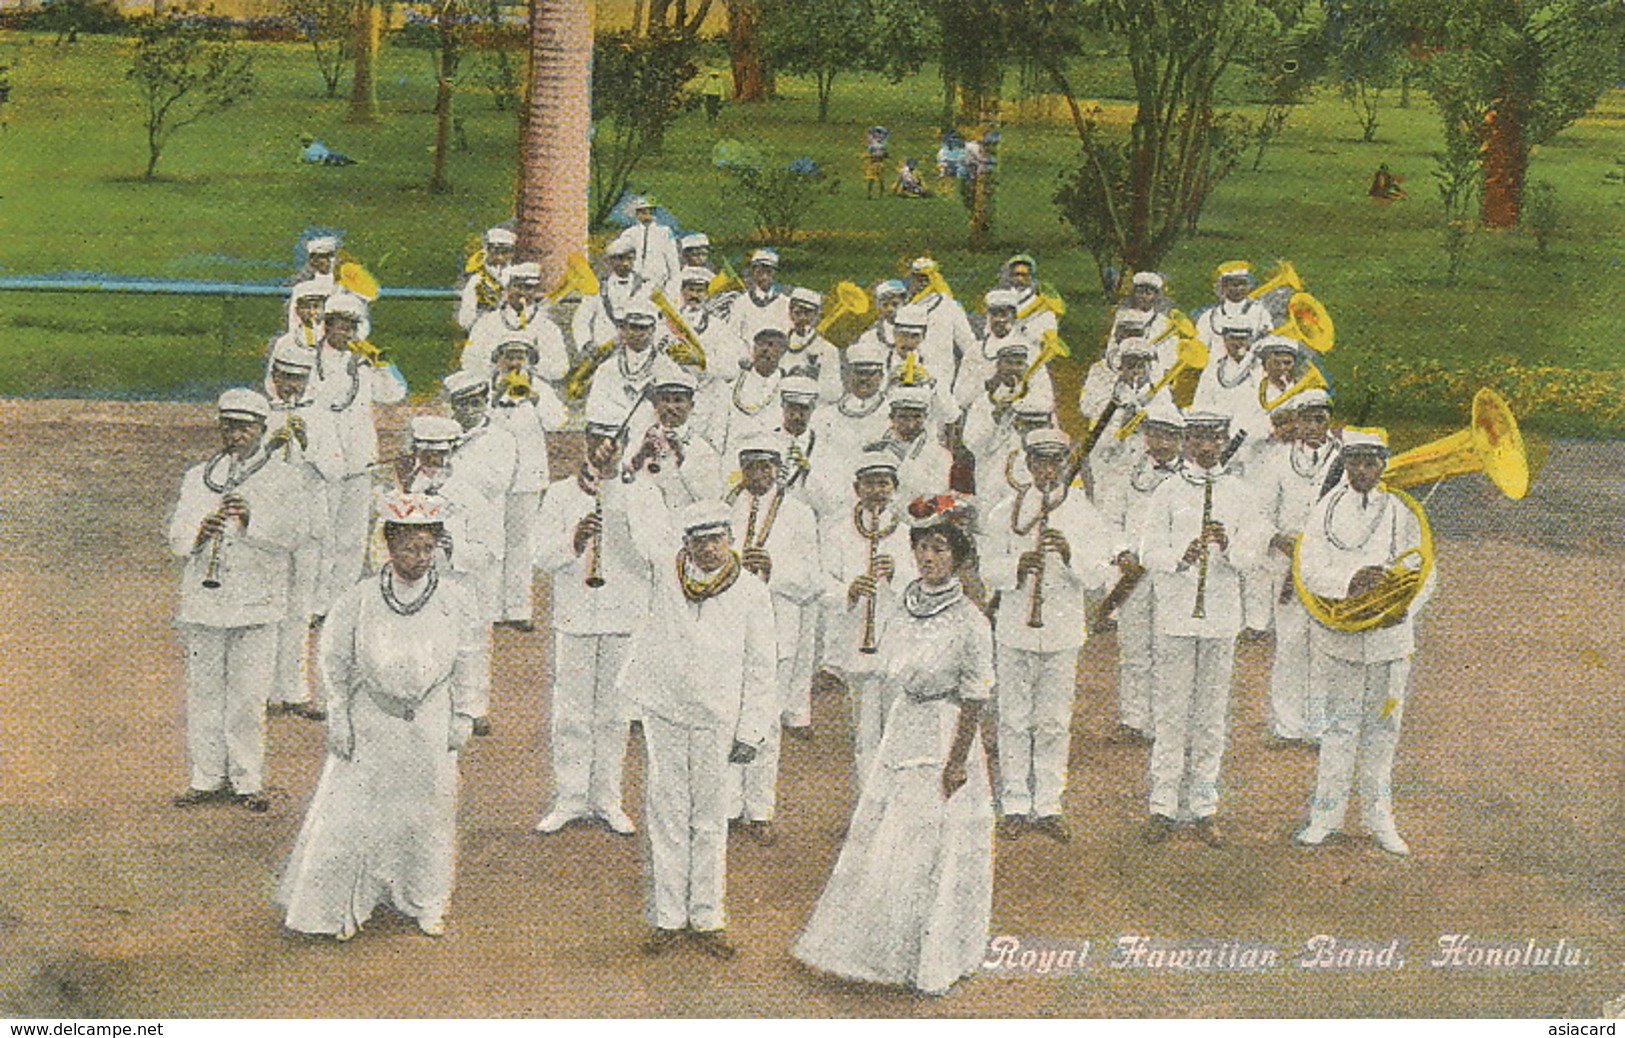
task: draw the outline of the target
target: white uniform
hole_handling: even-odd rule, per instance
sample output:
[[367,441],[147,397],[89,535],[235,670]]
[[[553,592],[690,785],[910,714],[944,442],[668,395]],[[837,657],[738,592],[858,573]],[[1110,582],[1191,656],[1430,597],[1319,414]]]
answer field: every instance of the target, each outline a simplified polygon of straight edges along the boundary
[[482,314],[470,331],[469,339],[459,363],[459,368],[488,376],[494,373],[496,365],[493,355],[495,349],[509,342],[526,342],[536,351],[535,376],[554,386],[563,379],[568,370],[569,358],[562,331],[547,312],[536,305],[517,312],[505,304],[499,308]]
[[954,299],[939,293],[929,293],[913,305],[922,306],[927,312],[926,330],[919,347],[920,359],[943,386],[945,391],[954,384],[961,358],[971,355],[978,347],[976,336],[962,306]]
[[630,243],[634,250],[634,270],[648,286],[655,287],[665,285],[677,276],[682,266],[676,240],[671,228],[654,221],[646,223],[640,221],[626,228],[617,239],[617,243]]
[[[274,678],[278,629],[286,617],[292,552],[306,533],[297,477],[289,466],[271,462],[261,450],[240,464],[222,456],[191,468],[183,479],[178,503],[167,533],[172,554],[185,560],[176,622],[186,650],[187,724],[191,790],[210,791],[228,786],[238,794],[258,794],[263,788],[264,753],[263,716]],[[220,538],[197,542],[202,519],[219,508],[225,488],[244,498],[250,511],[247,526],[229,520]],[[218,588],[203,587],[212,558],[217,558]]]
[[841,395],[843,387],[843,354],[836,346],[817,333],[816,327],[811,327],[804,333],[798,333],[791,329],[787,331],[789,345],[780,360],[780,371],[786,376],[797,375],[813,379],[818,384],[820,400],[833,400]]
[[607,409],[624,415],[630,413],[653,383],[656,372],[656,361],[663,353],[659,342],[652,339],[643,350],[634,352],[627,349],[624,344],[618,344],[593,375],[587,398],[587,411],[594,412]]
[[[325,483],[296,439],[290,439],[287,445],[274,451],[271,463],[291,468],[300,508],[304,513],[304,534],[295,545],[291,559],[286,616],[278,628],[275,675],[269,702],[290,705],[304,703],[311,698],[307,654],[310,637],[309,622],[316,609],[319,584],[330,546]],[[312,405],[308,395],[291,406],[274,400],[267,435],[275,434],[295,415],[303,422]]]
[[892,445],[899,458],[897,499],[901,502],[908,502],[919,496],[946,493],[949,489],[949,480],[953,459],[949,451],[934,439],[928,431],[921,433],[913,442],[903,443],[886,436],[883,441]]
[[1098,591],[1109,577],[1114,535],[1080,490],[1071,490],[1049,514],[1046,525],[1064,535],[1071,551],[1068,562],[1054,552],[1045,553],[1038,627],[1031,627],[1033,596],[1031,580],[1017,581],[1020,554],[1035,549],[1042,495],[1035,487],[1002,501],[986,518],[981,543],[980,572],[989,589],[1001,595],[994,633],[997,672],[998,730],[1002,788],[999,801],[1004,815],[1060,816],[1066,781],[1072,711],[1075,698],[1077,654],[1085,639],[1086,592]]
[[728,391],[728,403],[723,413],[719,446],[724,475],[734,470],[739,443],[773,432],[782,418],[780,386],[784,374],[777,369],[765,377],[752,368],[741,372]]
[[[1316,788],[1311,807],[1310,826],[1326,832],[1341,827],[1357,772],[1364,825],[1373,832],[1393,831],[1391,774],[1408,687],[1416,615],[1434,592],[1431,575],[1399,623],[1362,632],[1336,631],[1312,621],[1310,629],[1314,677],[1325,689],[1327,726],[1321,740]],[[1310,509],[1304,528],[1299,570],[1307,590],[1328,598],[1346,598],[1349,580],[1364,566],[1393,566],[1404,553],[1421,545],[1422,531],[1415,514],[1393,494],[1380,489],[1363,496],[1354,492],[1345,480]]]
[[516,451],[513,481],[505,491],[504,532],[502,547],[501,606],[499,619],[512,622],[529,622],[533,617],[534,549],[535,528],[541,497],[549,481],[549,471],[546,436],[547,425],[538,393],[515,402],[500,396],[489,407],[488,416],[493,428],[504,431],[513,439]]
[[1232,434],[1245,430],[1252,445],[1257,445],[1268,436],[1271,427],[1268,415],[1260,401],[1260,386],[1263,379],[1263,367],[1254,351],[1249,350],[1239,364],[1231,359],[1221,344],[1208,366],[1203,370],[1192,400],[1191,409],[1224,415],[1230,419],[1230,430]]
[[648,621],[636,637],[621,678],[621,691],[640,705],[648,754],[646,821],[652,860],[654,926],[668,930],[714,931],[725,927],[726,821],[726,782],[729,752],[736,741],[761,750],[777,707],[774,686],[775,637],[771,597],[767,585],[743,569],[727,589],[700,602],[690,602],[681,588],[670,555],[649,560],[658,569]]
[[1216,357],[1223,351],[1223,329],[1227,326],[1243,325],[1249,328],[1254,340],[1270,332],[1275,325],[1268,307],[1257,299],[1247,297],[1236,304],[1222,299],[1198,315],[1194,322],[1199,336]]
[[652,287],[634,271],[625,276],[607,274],[599,279],[600,293],[583,297],[572,321],[572,335],[575,351],[579,354],[616,337],[619,321],[627,305],[635,300],[646,300]]
[[[507,501],[516,479],[519,452],[512,433],[488,419],[465,433],[450,457],[453,478],[442,495],[462,505],[468,515],[467,534],[475,543],[454,545],[453,568],[473,581],[472,593],[487,620],[493,622],[502,618],[504,599],[504,554],[507,541]],[[454,489],[466,485],[467,493]]]
[[787,333],[791,326],[789,311],[789,289],[775,285],[765,294],[752,287],[742,293],[735,300],[730,311],[728,323],[742,342],[746,351],[750,350],[757,332],[764,328],[776,328]]
[[[1260,559],[1269,531],[1254,495],[1239,477],[1227,472],[1207,473],[1186,463],[1178,478],[1167,479],[1154,491],[1148,507],[1140,557],[1150,572],[1154,595],[1155,649],[1153,712],[1154,743],[1150,763],[1150,813],[1172,819],[1209,817],[1216,813],[1235,643],[1241,624],[1240,571]],[[1225,526],[1229,543],[1225,550],[1211,544],[1204,582],[1199,564],[1184,564],[1182,555],[1201,531],[1205,481],[1212,479],[1212,518]],[[1204,617],[1193,616],[1199,584],[1203,588]]]
[[485,265],[465,279],[459,293],[459,301],[455,317],[458,324],[465,332],[469,332],[480,317],[497,309],[503,297],[503,288],[501,283],[502,269]]
[[667,511],[674,512],[699,500],[719,500],[724,492],[723,466],[719,453],[711,443],[692,428],[692,423],[688,422],[667,434],[675,440],[682,454],[681,460],[669,453],[660,462],[659,473],[649,473],[646,469],[638,473],[637,480],[648,482],[659,490]]
[[[994,336],[990,330],[961,360],[952,387],[952,395],[962,412],[970,407],[974,401],[986,397],[985,382],[995,373],[999,351],[1015,343],[1026,346],[1029,365],[1037,354],[1037,345],[1015,329],[1005,336]],[[1041,383],[1053,395],[1047,368],[1033,374],[1032,383]]]

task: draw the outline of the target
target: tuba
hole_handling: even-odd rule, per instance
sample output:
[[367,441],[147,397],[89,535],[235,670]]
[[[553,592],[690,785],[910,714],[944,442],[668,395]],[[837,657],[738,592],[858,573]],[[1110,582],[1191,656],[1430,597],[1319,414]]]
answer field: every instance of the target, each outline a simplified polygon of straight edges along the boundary
[[660,288],[656,288],[651,291],[650,300],[665,318],[670,329],[677,337],[677,341],[667,346],[667,355],[679,364],[705,370],[707,363],[704,347],[698,336]]
[[873,322],[876,316],[876,308],[868,293],[851,281],[839,281],[831,291],[835,298],[835,303],[820,320],[817,326],[817,333],[838,347],[845,347],[857,339]]
[[1319,353],[1331,352],[1335,344],[1335,328],[1331,317],[1324,305],[1313,295],[1305,291],[1298,291],[1291,296],[1287,304],[1285,320],[1271,331],[1276,334],[1297,340]]
[[1518,424],[1503,396],[1486,386],[1473,397],[1471,424],[1462,430],[1389,458],[1380,486],[1394,493],[1418,518],[1422,534],[1420,546],[1399,557],[1379,584],[1360,595],[1337,599],[1316,595],[1304,586],[1300,570],[1301,543],[1292,560],[1292,582],[1302,603],[1313,618],[1325,626],[1338,631],[1357,632],[1398,623],[1433,569],[1434,554],[1431,527],[1421,506],[1403,489],[1472,472],[1483,472],[1508,499],[1519,500],[1527,494],[1530,479],[1527,458]]
[[584,400],[590,389],[595,372],[617,347],[619,339],[611,338],[599,344],[582,351],[574,364],[567,373],[559,391],[567,402],[574,402]]
[[1066,314],[1066,306],[1061,296],[1057,293],[1045,293],[1040,291],[1036,293],[1034,299],[1015,314],[1015,320],[1019,323],[1041,311],[1047,311],[1053,313],[1058,320]]
[[1288,311],[1291,299],[1304,292],[1304,286],[1292,263],[1287,260],[1278,260],[1268,279],[1250,292],[1249,296],[1263,304],[1278,324],[1283,320]]

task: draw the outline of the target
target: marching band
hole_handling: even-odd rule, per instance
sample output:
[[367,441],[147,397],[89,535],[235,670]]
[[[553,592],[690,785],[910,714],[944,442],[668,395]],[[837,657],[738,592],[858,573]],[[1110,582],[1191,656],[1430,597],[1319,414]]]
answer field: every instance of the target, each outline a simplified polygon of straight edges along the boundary
[[[407,453],[380,461],[374,406],[402,401],[406,382],[368,338],[373,317],[356,270],[333,276],[334,240],[317,240],[268,359],[265,392],[233,388],[218,400],[223,450],[186,474],[169,538],[185,565],[179,622],[187,648],[189,786],[178,806],[230,799],[264,812],[264,709],[355,726],[450,710],[431,736],[486,733],[493,627],[532,632],[536,575],[549,586],[551,799],[534,828],[544,834],[595,821],[617,835],[638,830],[623,804],[622,771],[635,726],[646,748],[653,931],[643,950],[657,956],[685,937],[719,960],[737,952],[723,937],[727,832],[773,844],[782,735],[813,739],[812,690],[820,673],[844,685],[859,807],[904,795],[890,770],[935,761],[945,797],[989,797],[999,839],[1072,840],[1065,804],[1078,654],[1088,636],[1116,630],[1118,740],[1147,745],[1145,845],[1188,831],[1198,844],[1223,845],[1218,815],[1238,785],[1223,774],[1237,639],[1273,638],[1268,716],[1279,745],[1318,748],[1319,772],[1297,844],[1314,848],[1341,830],[1356,785],[1366,830],[1386,853],[1409,854],[1395,821],[1391,777],[1418,615],[1435,582],[1427,515],[1400,487],[1482,467],[1513,497],[1528,486],[1515,421],[1492,399],[1464,439],[1395,468],[1383,431],[1338,426],[1318,355],[1331,347],[1330,319],[1289,268],[1258,289],[1245,262],[1216,271],[1216,302],[1190,318],[1173,308],[1163,274],[1134,273],[1076,403],[1089,431],[1078,443],[1062,432],[1048,362],[1060,353],[1061,297],[1036,280],[1033,256],[1013,256],[976,315],[965,312],[933,258],[912,259],[907,282],[790,288],[773,249],[752,252],[742,280],[710,268],[710,239],[672,236],[639,200],[639,220],[605,250],[601,274],[577,259],[550,293],[503,226],[482,234],[455,312],[468,337],[442,386],[442,414],[414,419]],[[309,883],[350,882],[395,890],[394,865],[312,845],[353,838],[314,826],[318,810],[370,825],[331,795],[363,732],[342,731],[280,897],[290,927],[348,938],[370,912],[338,913]],[[919,657],[949,591],[935,575],[947,551],[956,577],[953,638],[987,639],[997,753],[992,786],[951,772],[984,765],[974,721],[985,681]],[[449,848],[435,845],[433,893],[395,903],[437,934],[449,897]],[[802,949],[813,964],[858,956],[824,906]],[[548,455],[574,443],[585,433],[577,471],[550,475]],[[930,963],[941,990],[976,962]],[[425,528],[431,558],[409,557],[401,546]],[[949,551],[920,530],[950,521]],[[976,807],[949,813],[975,838]],[[440,814],[423,839],[454,839]],[[941,696],[965,711],[919,713]],[[458,629],[425,637],[429,615]],[[961,905],[965,918],[986,920],[986,905]],[[331,658],[310,657],[312,629]],[[444,800],[444,775],[424,788]]]

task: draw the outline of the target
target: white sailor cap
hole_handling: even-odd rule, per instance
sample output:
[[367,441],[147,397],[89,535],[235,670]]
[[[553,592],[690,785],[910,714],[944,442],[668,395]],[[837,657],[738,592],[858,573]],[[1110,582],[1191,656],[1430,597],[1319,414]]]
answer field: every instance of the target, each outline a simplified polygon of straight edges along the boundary
[[655,207],[655,204],[651,198],[644,196],[634,194],[629,197],[627,201],[627,207],[632,210],[651,209]]
[[822,306],[823,298],[822,294],[814,290],[802,287],[795,287],[789,296],[791,306],[805,306],[817,310]]
[[1065,456],[1071,450],[1071,440],[1062,430],[1045,427],[1030,431],[1023,438],[1024,449],[1029,454],[1040,456]]
[[783,457],[783,449],[779,441],[773,436],[765,432],[759,432],[742,438],[737,450],[737,454],[740,464],[744,466],[749,460],[768,458],[777,461]]
[[443,392],[447,399],[451,399],[478,394],[488,399],[491,384],[483,374],[469,369],[461,369],[446,376],[442,381]]
[[712,271],[707,268],[699,266],[690,266],[682,268],[679,275],[681,285],[699,284],[708,285],[714,276]]
[[1285,336],[1271,334],[1264,336],[1255,344],[1254,349],[1261,357],[1274,353],[1283,353],[1297,356],[1300,351],[1299,345],[1296,341]]
[[225,390],[219,397],[217,403],[217,417],[245,421],[255,421],[263,424],[268,420],[270,412],[269,402],[264,395],[254,390],[240,387]]
[[507,338],[498,340],[491,350],[490,356],[493,363],[497,362],[504,354],[524,353],[529,364],[533,365],[539,362],[539,351],[534,343],[528,339],[510,336]]
[[1232,261],[1220,265],[1215,271],[1216,279],[1221,282],[1235,280],[1245,281],[1249,283],[1253,282],[1253,275],[1249,264],[1244,261]]
[[484,233],[483,239],[486,247],[513,247],[517,245],[517,234],[507,227],[497,226],[488,229]]
[[629,233],[624,232],[606,246],[603,254],[607,257],[616,257],[632,255],[636,253],[636,244]]
[[502,281],[505,286],[518,284],[532,286],[541,284],[542,278],[542,272],[539,264],[534,262],[525,262],[511,265],[503,272]]
[[663,354],[654,361],[651,386],[655,391],[670,390],[683,390],[693,394],[698,388],[698,379],[694,374]]
[[1030,357],[1032,350],[1032,346],[1026,339],[1016,335],[1012,335],[1002,339],[995,352],[995,356],[999,358],[1018,355],[1024,358]]
[[749,266],[765,266],[777,269],[780,265],[780,256],[776,250],[769,248],[761,248],[753,251],[750,255],[747,262]]
[[1136,273],[1131,280],[1134,287],[1150,287],[1160,291],[1165,285],[1165,280],[1161,274],[1153,271],[1142,271]]
[[755,331],[752,337],[752,342],[758,342],[766,338],[788,339],[788,333],[784,328],[780,327],[776,323],[762,326]]
[[334,291],[334,284],[329,280],[307,279],[296,284],[291,288],[290,297],[295,303],[302,299],[311,298],[325,298]]
[[913,330],[923,334],[928,324],[928,312],[925,307],[914,304],[910,304],[900,307],[897,311],[894,318],[894,325],[899,330]]
[[984,308],[990,313],[997,309],[1015,311],[1019,304],[1019,295],[1014,291],[1007,289],[994,289],[987,292],[984,297]]
[[853,369],[869,367],[881,368],[885,366],[888,351],[876,342],[869,340],[861,340],[846,349],[846,365]]
[[434,495],[407,492],[396,490],[387,495],[380,505],[380,518],[385,524],[408,525],[437,525],[443,523],[447,506],[444,498]]
[[1342,436],[1342,451],[1345,456],[1364,454],[1373,454],[1385,457],[1389,455],[1388,437],[1386,430],[1376,427],[1365,428],[1349,426],[1344,428]]
[[937,269],[938,265],[936,261],[930,257],[926,256],[921,256],[912,260],[910,264],[910,272],[914,274],[927,274]]
[[305,244],[305,251],[307,256],[322,255],[334,255],[339,249],[339,239],[335,236],[320,236],[309,239]]
[[894,452],[884,445],[875,444],[867,447],[859,454],[853,469],[855,479],[870,474],[883,473],[889,475],[895,481],[897,477],[899,462]]
[[1147,361],[1153,360],[1156,356],[1156,348],[1146,339],[1142,337],[1131,337],[1118,342],[1117,347],[1119,361],[1134,357]]
[[803,375],[792,375],[781,380],[779,391],[783,403],[812,405],[817,403],[820,394],[818,384],[814,379]]
[[681,508],[681,520],[685,538],[701,536],[727,530],[732,524],[731,510],[725,502],[701,499]]
[[1188,410],[1184,414],[1184,427],[1190,431],[1203,430],[1224,432],[1228,430],[1231,420],[1229,416],[1215,412]]
[[1159,396],[1151,402],[1145,410],[1141,428],[1152,425],[1182,431],[1185,427],[1185,420],[1180,410],[1170,401],[1164,397]]
[[411,437],[414,448],[430,448],[449,449],[457,444],[463,433],[462,426],[454,419],[448,417],[433,415],[413,417],[410,427]]
[[621,324],[634,327],[653,327],[657,320],[658,314],[652,302],[639,298],[631,301],[622,309]]
[[625,406],[619,404],[607,394],[594,394],[589,396],[585,416],[584,430],[586,435],[608,438],[613,438],[623,435],[625,431],[625,422],[628,412]]
[[682,236],[678,241],[679,250],[687,250],[710,247],[710,240],[706,234],[698,232],[694,232]]
[[1015,401],[1011,406],[1012,416],[1017,420],[1042,420],[1048,423],[1052,417],[1050,402],[1042,398],[1040,394],[1030,393]]
[[902,281],[895,279],[887,279],[877,282],[874,288],[874,294],[877,302],[896,296],[902,296],[906,297],[908,293],[906,285]]
[[317,354],[316,350],[301,344],[291,337],[284,337],[279,339],[273,348],[270,357],[270,364],[273,371],[281,371],[291,373],[307,373],[313,368]]
[[1221,326],[1220,333],[1225,338],[1246,338],[1251,342],[1255,330],[1251,325],[1239,323],[1228,323]]
[[322,315],[324,319],[337,316],[347,318],[358,324],[366,320],[368,309],[365,302],[360,298],[348,292],[337,291],[327,297],[324,303]]
[[924,412],[930,409],[932,395],[930,390],[922,386],[900,386],[892,390],[888,402],[889,411],[893,412],[912,409]]
[[1322,389],[1316,388],[1310,388],[1302,391],[1281,406],[1297,411],[1301,411],[1309,409],[1322,409],[1330,411],[1332,407],[1332,399],[1329,393]]
[[1123,311],[1115,318],[1113,326],[1113,336],[1118,339],[1131,338],[1143,335],[1149,322],[1136,311]]

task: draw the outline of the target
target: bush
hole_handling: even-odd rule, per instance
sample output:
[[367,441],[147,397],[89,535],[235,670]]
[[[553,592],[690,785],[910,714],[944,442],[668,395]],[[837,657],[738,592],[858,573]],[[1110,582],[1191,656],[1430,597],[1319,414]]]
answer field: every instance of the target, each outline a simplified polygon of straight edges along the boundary
[[1546,253],[1552,237],[1556,231],[1559,221],[1558,204],[1555,187],[1550,181],[1540,180],[1526,185],[1522,214],[1525,227],[1535,239],[1538,251],[1542,254]]
[[26,27],[35,31],[50,32],[57,34],[57,42],[74,42],[79,34],[117,34],[126,30],[128,23],[113,0],[46,0],[40,9],[27,15]]
[[756,218],[758,232],[765,244],[785,246],[794,244],[806,219],[822,199],[834,194],[838,187],[838,181],[825,175],[817,163],[808,158],[799,158],[785,165],[760,168],[738,164],[724,165],[723,170],[735,179],[741,189],[743,206]]

